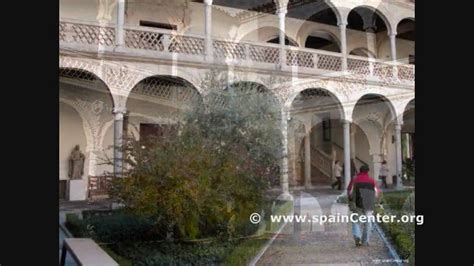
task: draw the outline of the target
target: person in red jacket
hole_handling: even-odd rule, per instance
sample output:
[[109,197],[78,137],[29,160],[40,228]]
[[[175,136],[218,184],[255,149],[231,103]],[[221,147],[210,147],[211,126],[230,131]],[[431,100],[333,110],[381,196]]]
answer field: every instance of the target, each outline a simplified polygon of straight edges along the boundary
[[357,213],[359,218],[362,214],[368,218],[363,221],[352,222],[352,232],[356,245],[357,246],[366,245],[370,244],[368,243],[372,227],[371,218],[373,218],[373,214],[375,203],[379,193],[379,189],[376,184],[375,180],[368,175],[369,167],[366,165],[362,165],[359,172],[355,178],[351,180],[347,189],[350,209],[353,213]]

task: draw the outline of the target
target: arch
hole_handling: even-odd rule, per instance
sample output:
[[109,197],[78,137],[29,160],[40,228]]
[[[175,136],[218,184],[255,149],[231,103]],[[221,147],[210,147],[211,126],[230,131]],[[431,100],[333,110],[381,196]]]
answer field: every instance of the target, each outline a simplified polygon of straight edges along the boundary
[[[358,12],[365,12],[370,11],[374,17],[370,18],[376,20],[377,20],[376,14],[382,21],[387,29],[387,32],[390,33],[394,32],[394,30],[389,18],[380,10],[380,6],[376,7],[371,6],[367,5],[357,5],[350,10],[347,17],[348,21],[348,28],[351,28],[355,26],[354,23],[353,16],[351,19],[351,14],[355,14],[354,13],[358,15],[362,21],[363,24],[364,22],[364,18],[363,16],[368,14],[361,14]],[[373,24],[377,23],[377,21],[372,21]],[[364,11],[365,8],[368,11]],[[364,26],[362,23],[362,27]],[[366,19],[368,19],[367,16]],[[377,25],[372,25],[375,26]]]
[[369,49],[362,47],[358,47],[360,48],[356,48],[352,50],[351,50],[349,54],[352,55],[361,56],[371,58],[376,58],[376,55],[372,52],[368,50]]
[[[340,52],[341,48],[341,44],[339,38],[331,32],[323,30],[313,30],[307,35],[304,43],[306,48],[310,48],[324,50],[336,52]],[[311,37],[320,39],[325,40],[330,43],[326,44],[327,45],[336,45],[336,49],[332,48],[327,49],[322,49],[322,47],[317,47],[312,45],[310,41],[311,41]],[[323,40],[323,45],[325,44]]]
[[99,77],[96,73],[86,69],[75,67],[65,67],[59,66],[59,80],[60,82],[65,79],[78,80],[85,82],[94,87],[100,90],[102,86],[107,93],[111,102],[115,106],[116,102],[115,98],[112,93],[110,89],[103,79]]
[[401,17],[403,18],[399,18],[396,22],[395,20],[394,25],[398,26],[397,27],[398,29],[398,27],[402,21],[408,20],[413,22],[414,24],[416,21],[414,17]]
[[[394,105],[388,98],[383,95],[374,93],[369,93],[361,96],[357,101],[352,114],[354,123],[358,125],[365,133],[368,137],[370,148],[369,155],[380,158],[373,162],[375,173],[377,175],[379,166],[380,159],[387,155],[385,149],[387,145],[394,145],[387,142],[387,136],[393,126],[393,122],[396,118],[396,114]],[[389,162],[393,165],[388,167],[394,169],[394,159]],[[393,153],[392,148],[388,149],[389,153]]]
[[[318,88],[327,91],[331,95],[341,108],[342,112],[341,119],[346,120],[351,120],[346,114],[348,113],[347,107],[344,106],[341,99],[345,99],[346,97],[341,91],[336,88],[340,85],[338,82],[332,83],[334,82],[328,82],[321,80],[316,80],[318,81],[306,82],[304,81],[299,84],[291,83],[287,89],[289,91],[287,96],[284,105],[285,110],[290,110],[295,99],[301,92],[307,89]],[[279,90],[283,90],[286,88],[279,88]]]
[[189,81],[179,76],[163,75],[153,75],[145,78],[136,83],[131,90],[126,100],[125,106],[127,105],[131,94],[139,94],[143,95],[149,99],[154,98],[158,98],[162,100],[173,101],[179,101],[194,104],[203,104],[203,98],[201,92]]
[[373,101],[377,99],[377,98],[387,105],[388,108],[391,116],[388,120],[392,120],[397,117],[397,113],[395,107],[389,98],[381,94],[375,93],[366,93],[359,97],[359,98],[354,106],[354,108],[352,112],[352,117],[353,121],[355,121],[354,116],[355,109],[360,102],[365,100],[369,101]]
[[[285,45],[293,46],[298,47],[299,47],[298,43],[294,40],[290,38],[285,34]],[[266,43],[270,43],[279,44],[279,36],[277,35],[278,36],[273,36],[269,38],[266,42]]]
[[[298,108],[309,108],[316,105],[317,110],[314,111],[329,112],[330,114],[330,119],[338,119],[344,120],[345,116],[343,106],[337,97],[329,90],[322,88],[307,88],[300,91],[297,96],[292,99],[291,109]],[[305,102],[309,101],[313,101],[313,103],[310,102],[310,107],[305,106]],[[337,118],[335,117],[337,113]]]
[[[249,30],[240,36],[236,41],[245,41],[247,40],[255,42],[269,43],[279,43],[279,35],[280,31],[279,28],[272,25],[255,25],[258,27],[251,30]],[[285,41],[286,45],[300,46],[298,42],[287,34],[285,31]]]
[[103,87],[109,96],[113,104],[115,104],[114,98],[112,92],[103,79],[101,78],[95,73],[86,69],[79,68],[73,67],[59,67],[59,82],[65,79],[78,80],[90,83],[90,85],[96,85],[95,88],[102,89],[99,87]]
[[[415,131],[415,99],[411,99],[406,105],[403,112],[399,115],[401,116],[399,120],[402,121],[402,124],[404,128],[409,128],[411,132],[412,131]],[[406,120],[411,120],[409,121]]]
[[298,5],[298,3],[292,6],[291,2],[288,6],[288,12],[287,16],[302,20],[312,21],[321,23],[328,22],[334,26],[340,23],[342,18],[340,10],[329,0],[318,0],[316,1],[300,1],[304,4]]

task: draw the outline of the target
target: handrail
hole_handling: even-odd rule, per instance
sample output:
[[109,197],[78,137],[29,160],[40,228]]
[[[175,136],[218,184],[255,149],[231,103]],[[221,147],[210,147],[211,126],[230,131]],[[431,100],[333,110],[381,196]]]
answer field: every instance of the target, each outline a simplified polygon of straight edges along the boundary
[[[174,30],[158,29],[126,25],[124,29],[124,40],[126,48],[141,50],[147,50],[203,56],[205,55],[205,37],[201,35],[180,33]],[[279,44],[229,40],[213,38],[212,43],[214,50],[213,56],[262,63],[274,64],[279,62],[281,46]],[[102,23],[72,19],[61,19],[59,25],[60,41],[78,43],[86,45],[99,45],[115,47],[115,25],[108,23]],[[414,65],[401,64],[396,62],[358,56],[348,55],[348,71],[356,75],[370,76],[376,78],[387,78],[393,82],[414,81],[415,69]],[[334,52],[291,46],[284,46],[287,67],[297,67],[340,72],[342,67],[342,54]]]
[[[314,164],[318,159],[318,155],[322,158],[322,160],[326,160],[326,165],[324,164],[324,162],[318,167],[321,172],[329,177],[332,177],[332,158],[320,150],[313,147],[311,147],[311,151],[314,152],[319,153],[315,156],[311,156],[311,164]],[[325,169],[325,166],[327,167],[326,168],[328,169]]]
[[[358,160],[360,164],[361,163],[365,165],[370,165],[368,164],[364,161],[358,157],[356,156],[354,159]],[[333,142],[333,145],[338,148],[343,152],[344,150],[344,148],[339,145],[338,144]]]

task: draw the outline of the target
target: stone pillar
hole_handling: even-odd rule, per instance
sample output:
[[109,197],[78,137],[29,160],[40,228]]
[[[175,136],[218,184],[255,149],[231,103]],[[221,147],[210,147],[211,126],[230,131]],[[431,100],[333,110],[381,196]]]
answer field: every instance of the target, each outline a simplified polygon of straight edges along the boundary
[[280,8],[282,9],[278,9],[279,25],[279,34],[280,54],[280,64],[281,66],[286,65],[286,61],[285,42],[285,19],[287,11],[286,8]]
[[396,47],[396,33],[391,33],[387,36],[389,36],[390,43],[391,59],[391,60],[395,62],[397,60]]
[[410,134],[409,133],[405,133],[407,134],[404,134],[405,138],[405,144],[406,150],[405,148],[406,152],[405,157],[407,158],[411,158],[411,146],[410,142],[411,142]]
[[374,52],[376,55],[376,30],[374,26],[372,26],[364,29],[366,33],[367,43],[367,50],[370,52]]
[[118,0],[117,3],[117,19],[115,27],[115,38],[116,46],[120,47],[124,46],[124,31],[125,11],[125,0]]
[[354,161],[357,156],[356,155],[356,139],[355,141],[356,130],[355,125],[351,125],[350,138],[350,149],[351,159],[354,159]]
[[347,69],[347,48],[346,33],[346,29],[347,23],[345,22],[338,24],[340,32],[341,51],[342,60],[341,65],[341,69],[342,71],[346,71]]
[[378,179],[379,175],[382,161],[382,155],[377,153],[373,154],[371,154],[372,158],[373,165],[372,167],[368,166],[371,168],[373,174],[372,178],[377,181],[380,179]]
[[311,155],[310,136],[310,130],[307,130],[304,140],[304,145],[305,151],[304,149],[305,159],[305,187],[306,189],[310,189],[312,187],[311,178]]
[[204,1],[205,5],[205,52],[206,58],[207,60],[211,60],[213,56],[213,51],[212,36],[212,4],[213,0],[206,0]]
[[342,122],[343,126],[343,131],[344,151],[344,188],[347,188],[351,179],[351,171],[350,154],[351,156],[350,149],[350,125],[351,125],[349,121],[344,121]]
[[401,124],[397,123],[396,125],[395,123],[395,138],[396,158],[396,167],[397,185],[397,189],[401,189],[403,187],[402,182],[402,156],[401,137]]
[[288,123],[289,115],[288,111],[283,109],[281,113],[281,121],[282,143],[282,156],[280,176],[280,181],[282,193],[279,198],[285,200],[292,200],[293,198],[289,192],[288,171]]
[[123,146],[123,123],[125,111],[124,109],[114,109],[114,165],[114,175],[116,176],[120,176],[122,175],[123,167],[123,150],[122,152]]

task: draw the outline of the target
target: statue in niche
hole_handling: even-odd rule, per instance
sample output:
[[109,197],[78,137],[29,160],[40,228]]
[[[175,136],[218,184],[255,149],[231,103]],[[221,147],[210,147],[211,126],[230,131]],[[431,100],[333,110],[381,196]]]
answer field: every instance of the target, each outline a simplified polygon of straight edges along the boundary
[[70,179],[82,179],[82,175],[84,174],[84,166],[85,156],[80,150],[80,149],[79,145],[76,145],[70,155],[69,162],[69,168],[68,175]]

